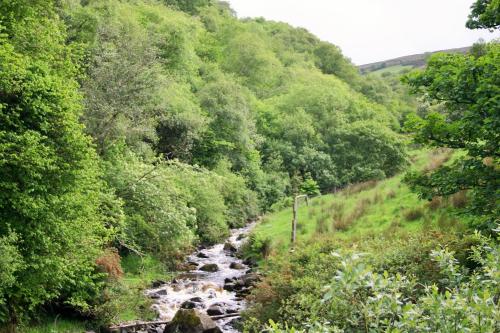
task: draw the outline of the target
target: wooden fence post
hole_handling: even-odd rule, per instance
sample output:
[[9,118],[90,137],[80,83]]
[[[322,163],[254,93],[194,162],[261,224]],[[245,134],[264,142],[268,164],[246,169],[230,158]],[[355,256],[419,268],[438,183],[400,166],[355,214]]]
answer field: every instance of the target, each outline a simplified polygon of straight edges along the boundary
[[299,196],[295,196],[293,206],[293,213],[292,226],[291,241],[292,247],[294,246],[296,239],[296,232],[298,216],[298,209],[299,199],[304,198],[306,199],[307,206],[309,204],[309,200],[308,195],[297,195]]

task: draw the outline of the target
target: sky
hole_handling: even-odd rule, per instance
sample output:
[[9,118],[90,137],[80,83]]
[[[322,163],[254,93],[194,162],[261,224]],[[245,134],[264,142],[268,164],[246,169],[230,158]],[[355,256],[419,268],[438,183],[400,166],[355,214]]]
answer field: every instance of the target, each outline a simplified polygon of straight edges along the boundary
[[491,33],[487,30],[474,31],[464,28],[473,0],[278,0],[226,0],[237,13],[239,17],[263,17],[269,20],[286,22],[293,26],[305,28],[323,40],[330,42],[340,47],[345,55],[358,65],[385,60],[401,56],[458,47],[469,46],[480,38],[487,40],[500,37],[499,32]]

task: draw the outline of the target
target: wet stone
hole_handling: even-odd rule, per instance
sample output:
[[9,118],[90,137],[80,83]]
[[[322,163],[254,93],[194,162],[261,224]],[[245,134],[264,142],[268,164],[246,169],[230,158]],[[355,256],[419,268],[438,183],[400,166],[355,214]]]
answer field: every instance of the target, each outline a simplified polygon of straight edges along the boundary
[[218,305],[211,305],[207,310],[207,314],[210,316],[216,316],[225,314],[225,312],[222,306]]
[[217,264],[204,264],[200,269],[200,270],[208,272],[216,272],[220,269],[219,268]]
[[194,297],[190,299],[191,302],[200,303],[204,302],[203,301],[201,297]]
[[233,252],[233,253],[237,251],[237,248],[234,246],[235,245],[229,242],[226,242],[223,247],[224,251]]
[[246,268],[244,265],[236,262],[232,262],[230,265],[230,268],[233,269],[242,270]]
[[182,303],[180,308],[183,309],[193,309],[197,307],[197,304],[194,302],[190,301],[186,301]]
[[199,252],[196,256],[199,258],[209,258],[209,256],[203,252]]
[[176,314],[172,321],[168,324],[165,327],[164,333],[222,333],[213,320],[206,314],[202,313],[195,309],[180,309]]
[[152,288],[157,288],[165,284],[166,284],[166,282],[162,280],[157,280],[153,281],[151,285],[152,285]]

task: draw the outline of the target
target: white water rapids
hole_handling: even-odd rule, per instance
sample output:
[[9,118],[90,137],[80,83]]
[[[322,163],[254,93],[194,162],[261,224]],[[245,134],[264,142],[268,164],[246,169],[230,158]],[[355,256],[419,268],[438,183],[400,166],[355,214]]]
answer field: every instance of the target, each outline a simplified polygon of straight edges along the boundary
[[[158,314],[160,321],[170,321],[184,302],[194,300],[197,308],[201,311],[205,311],[212,306],[220,305],[225,314],[237,313],[246,308],[245,300],[237,296],[235,291],[223,290],[225,279],[241,278],[250,269],[241,260],[235,257],[233,252],[224,250],[224,244],[218,244],[211,247],[197,251],[187,258],[187,262],[192,265],[194,269],[180,275],[172,281],[157,288],[147,290],[146,293],[154,298],[153,308]],[[250,224],[243,228],[232,230],[231,235],[227,241],[238,249],[254,224]],[[224,333],[235,333],[239,332],[230,324],[236,317],[230,317],[215,321]],[[217,272],[206,272],[199,269],[206,264],[215,264],[219,267]],[[232,263],[240,264],[240,269],[229,268]]]

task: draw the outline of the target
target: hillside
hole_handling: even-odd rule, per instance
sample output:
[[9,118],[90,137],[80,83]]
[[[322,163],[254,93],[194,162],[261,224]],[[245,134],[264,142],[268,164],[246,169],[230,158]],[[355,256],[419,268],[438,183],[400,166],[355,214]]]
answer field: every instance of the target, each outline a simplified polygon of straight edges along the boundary
[[391,68],[395,67],[399,69],[410,68],[419,68],[425,66],[428,58],[432,55],[438,53],[467,54],[471,47],[463,47],[461,48],[448,49],[405,56],[387,60],[358,66],[358,69],[364,74],[377,71],[386,69],[387,71]]
[[[436,229],[448,232],[454,229],[459,231],[467,227],[466,217],[458,215],[453,213],[454,209],[464,207],[467,200],[464,193],[458,194],[447,201],[441,198],[437,198],[430,202],[420,199],[409,189],[408,185],[402,182],[403,175],[401,174],[384,180],[367,182],[351,185],[346,188],[335,193],[311,197],[308,205],[302,199],[298,212],[297,241],[306,243],[312,239],[328,237],[350,242],[355,242],[365,238],[387,236],[400,233],[418,233],[424,230]],[[285,251],[289,249],[290,243],[292,212],[292,208],[286,208],[264,216],[261,222],[254,230],[254,237],[257,242],[270,242],[271,251]],[[442,165],[453,161],[452,151],[413,151],[410,155],[411,165],[408,170],[433,171]]]

